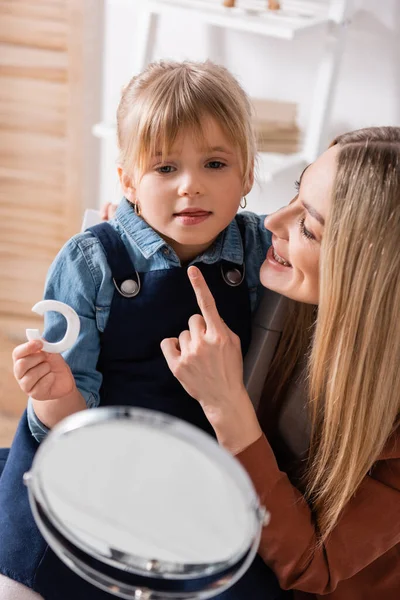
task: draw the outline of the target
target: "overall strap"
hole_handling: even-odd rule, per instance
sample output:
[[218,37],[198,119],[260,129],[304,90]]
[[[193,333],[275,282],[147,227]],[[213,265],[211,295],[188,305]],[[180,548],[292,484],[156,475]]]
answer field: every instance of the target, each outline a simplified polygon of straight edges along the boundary
[[126,248],[118,232],[114,229],[110,223],[104,222],[87,229],[97,238],[102,246],[111,270],[114,284],[118,292],[123,296],[128,298],[136,296],[140,290],[140,278],[133,264]]
[[[221,261],[221,273],[224,280],[228,285],[232,287],[236,287],[241,284],[244,280],[245,276],[245,263],[243,259],[243,265],[238,265],[235,263],[225,260]],[[243,250],[245,252],[245,227],[243,222],[235,216],[235,220],[239,230],[242,242]]]
[[236,215],[235,220],[239,229],[242,241],[243,249],[245,249],[245,226],[244,221],[238,218],[238,215]]

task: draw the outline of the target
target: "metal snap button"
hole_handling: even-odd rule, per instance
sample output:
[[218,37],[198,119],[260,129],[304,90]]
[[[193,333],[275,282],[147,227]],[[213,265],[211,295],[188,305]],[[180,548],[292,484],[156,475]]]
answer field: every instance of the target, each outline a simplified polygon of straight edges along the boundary
[[121,291],[126,294],[130,295],[135,294],[138,290],[139,287],[137,282],[135,280],[129,279],[124,281],[123,281],[120,287]]
[[229,270],[226,274],[226,278],[229,283],[233,285],[236,285],[240,283],[242,279],[242,274],[239,269],[231,269],[233,270]]

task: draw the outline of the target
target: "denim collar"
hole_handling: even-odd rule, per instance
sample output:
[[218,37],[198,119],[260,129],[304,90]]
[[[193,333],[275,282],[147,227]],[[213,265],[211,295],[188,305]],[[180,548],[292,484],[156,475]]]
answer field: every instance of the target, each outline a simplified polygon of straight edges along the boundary
[[[116,221],[122,228],[129,238],[132,244],[137,247],[143,256],[147,259],[151,258],[156,252],[165,247],[170,249],[171,253],[177,259],[173,262],[180,262],[172,248],[140,217],[135,212],[129,201],[123,197],[118,207],[116,214]],[[243,245],[239,228],[235,218],[221,234],[220,234],[212,245],[203,253],[191,262],[203,262],[209,264],[224,260],[238,264],[243,264],[244,256]]]

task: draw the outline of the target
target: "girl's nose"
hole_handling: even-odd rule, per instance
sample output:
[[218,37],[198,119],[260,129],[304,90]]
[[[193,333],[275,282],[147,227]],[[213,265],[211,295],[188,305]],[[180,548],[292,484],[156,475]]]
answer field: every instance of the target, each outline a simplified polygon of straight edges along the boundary
[[192,173],[188,173],[183,175],[179,185],[179,195],[193,197],[201,195],[204,193],[204,187],[201,181],[201,178]]

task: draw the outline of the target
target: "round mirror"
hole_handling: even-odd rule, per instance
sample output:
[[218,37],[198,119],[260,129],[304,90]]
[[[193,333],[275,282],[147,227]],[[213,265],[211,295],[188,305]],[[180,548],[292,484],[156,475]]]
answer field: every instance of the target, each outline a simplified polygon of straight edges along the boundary
[[265,520],[265,510],[261,508],[248,475],[237,461],[204,432],[178,419],[160,413],[137,408],[107,407],[78,413],[67,418],[52,430],[37,452],[31,470],[25,477],[34,516],[43,535],[58,556],[77,573],[99,587],[122,598],[160,599],[173,598],[208,598],[218,594],[238,580],[251,563],[257,550],[262,524]]

